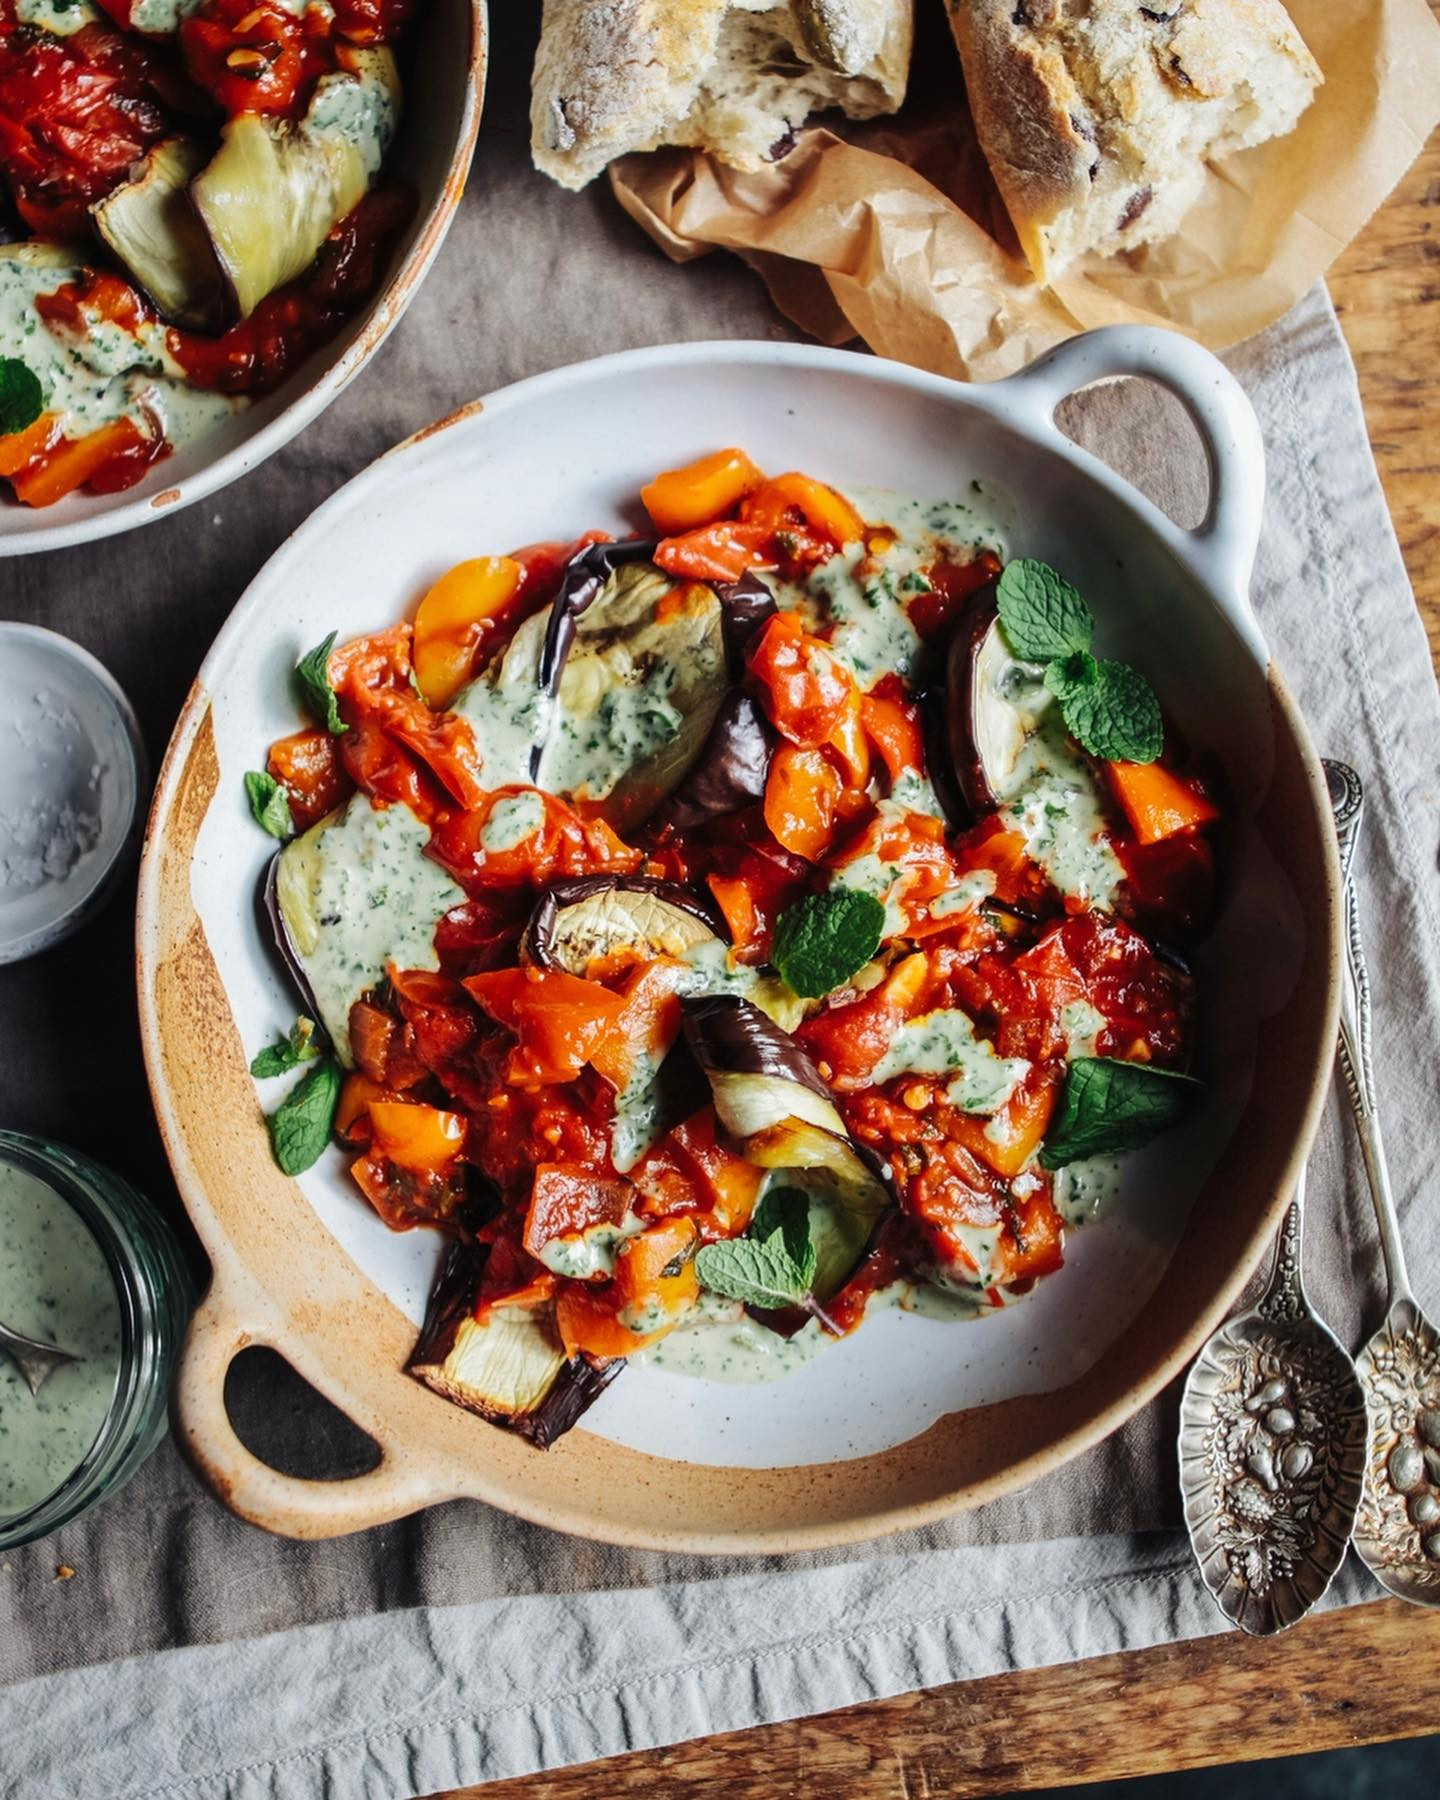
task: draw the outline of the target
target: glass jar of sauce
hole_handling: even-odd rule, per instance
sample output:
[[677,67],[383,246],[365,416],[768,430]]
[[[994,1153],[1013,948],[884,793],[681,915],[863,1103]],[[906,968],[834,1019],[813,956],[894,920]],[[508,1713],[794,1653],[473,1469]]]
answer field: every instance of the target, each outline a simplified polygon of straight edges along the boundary
[[0,1130],[0,1321],[12,1331],[72,1353],[33,1393],[17,1363],[0,1346],[0,1550],[16,1546],[53,1531],[117,1488],[136,1470],[164,1434],[171,1372],[196,1295],[180,1246],[150,1203],[116,1173],[62,1146]]

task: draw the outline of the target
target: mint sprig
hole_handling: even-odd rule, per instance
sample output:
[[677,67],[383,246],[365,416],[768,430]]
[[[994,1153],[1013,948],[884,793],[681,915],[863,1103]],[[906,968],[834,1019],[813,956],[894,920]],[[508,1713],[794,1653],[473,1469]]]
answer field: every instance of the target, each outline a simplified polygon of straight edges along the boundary
[[339,712],[337,699],[328,675],[328,660],[338,634],[332,631],[327,638],[300,659],[296,666],[295,674],[305,707],[315,721],[334,735],[341,735],[349,729]]
[[343,1077],[337,1061],[328,1057],[313,1067],[293,1088],[267,1121],[276,1162],[286,1175],[297,1175],[315,1165],[327,1145],[339,1099]]
[[1059,696],[1062,714],[1067,728],[1089,753],[1105,761],[1154,762],[1163,748],[1164,726],[1158,702],[1146,679],[1129,665],[1119,661],[1102,661],[1094,664],[1089,679],[1067,687]]
[[43,391],[39,380],[26,363],[15,357],[0,357],[0,435],[8,435],[25,430],[41,415],[44,407]]
[[706,1245],[697,1253],[696,1270],[702,1286],[714,1293],[761,1309],[778,1310],[806,1302],[817,1267],[817,1250],[810,1237],[807,1198],[799,1189],[783,1188],[764,1196],[746,1237]]
[[270,1079],[288,1072],[318,1057],[320,1050],[315,1021],[303,1015],[296,1020],[288,1035],[258,1052],[250,1065],[250,1074],[257,1079]]
[[997,583],[996,604],[1005,635],[1016,655],[1028,661],[1043,663],[1058,661],[1080,651],[1089,651],[1096,626],[1091,610],[1079,592],[1054,569],[1037,559],[1018,559],[1006,565]]
[[248,771],[244,777],[244,786],[254,819],[267,833],[284,841],[296,834],[286,789],[267,771]]
[[1094,615],[1081,595],[1058,572],[1036,559],[1018,559],[1005,566],[997,586],[996,603],[1001,626],[1009,646],[1018,657],[1045,665],[1044,682],[1058,700],[1066,727],[1088,753],[1104,761],[1154,762],[1163,748],[1164,725],[1158,702],[1145,677],[1125,662],[1097,660],[1091,652],[1095,629]]
[[1052,1170],[1088,1157],[1115,1154],[1139,1148],[1179,1121],[1202,1085],[1191,1077],[1140,1063],[1104,1058],[1079,1058],[1071,1062],[1055,1119],[1039,1155],[1042,1166]]
[[808,895],[786,908],[777,921],[773,937],[771,958],[779,973],[796,994],[806,998],[830,994],[874,956],[885,930],[885,908],[875,896],[853,888],[837,887],[822,893]]

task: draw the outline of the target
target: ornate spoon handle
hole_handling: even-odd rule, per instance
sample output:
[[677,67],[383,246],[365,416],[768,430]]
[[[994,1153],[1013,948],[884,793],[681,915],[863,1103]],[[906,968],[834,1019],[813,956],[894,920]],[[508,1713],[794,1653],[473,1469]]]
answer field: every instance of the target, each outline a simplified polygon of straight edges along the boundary
[[1372,1041],[1370,980],[1359,920],[1358,896],[1351,869],[1363,811],[1363,795],[1358,775],[1347,766],[1327,759],[1325,764],[1335,816],[1343,873],[1345,975],[1341,985],[1339,1050],[1346,1091],[1351,1104],[1378,1223],[1392,1306],[1399,1300],[1412,1298],[1383,1144],[1375,1090]]

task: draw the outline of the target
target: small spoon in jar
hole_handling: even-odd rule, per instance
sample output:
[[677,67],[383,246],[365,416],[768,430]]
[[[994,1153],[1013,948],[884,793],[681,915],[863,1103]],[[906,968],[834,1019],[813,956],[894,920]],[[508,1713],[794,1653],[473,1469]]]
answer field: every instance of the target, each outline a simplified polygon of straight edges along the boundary
[[30,1338],[0,1323],[0,1352],[6,1353],[14,1363],[27,1383],[33,1395],[37,1395],[47,1379],[60,1367],[82,1359],[77,1355],[52,1344]]
[[1350,870],[1363,812],[1363,787],[1356,772],[1344,764],[1327,760],[1325,766],[1344,868],[1346,973],[1341,989],[1340,1058],[1376,1214],[1388,1285],[1388,1310],[1384,1321],[1356,1358],[1370,1413],[1370,1437],[1362,1500],[1355,1530],[1355,1549],[1382,1585],[1405,1601],[1440,1607],[1440,1334],[1420,1310],[1411,1291],[1380,1130],[1374,1081],[1369,975],[1359,924],[1358,897]]

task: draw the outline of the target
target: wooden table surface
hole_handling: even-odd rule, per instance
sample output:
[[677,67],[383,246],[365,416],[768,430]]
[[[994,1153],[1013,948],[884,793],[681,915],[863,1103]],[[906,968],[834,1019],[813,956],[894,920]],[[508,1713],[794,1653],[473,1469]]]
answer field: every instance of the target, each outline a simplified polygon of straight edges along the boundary
[[[784,1724],[760,1727],[445,1796],[442,1800],[601,1800],[648,1793],[658,1800],[793,1800],[951,1800],[1313,1751],[1431,1733],[1440,1728],[1440,1616],[1390,1600],[1307,1621],[1277,1640],[1254,1643],[1234,1634],[933,1689]],[[1331,290],[1356,362],[1372,444],[1433,653],[1440,662],[1440,142],[1437,135],[1380,212],[1331,272]]]

